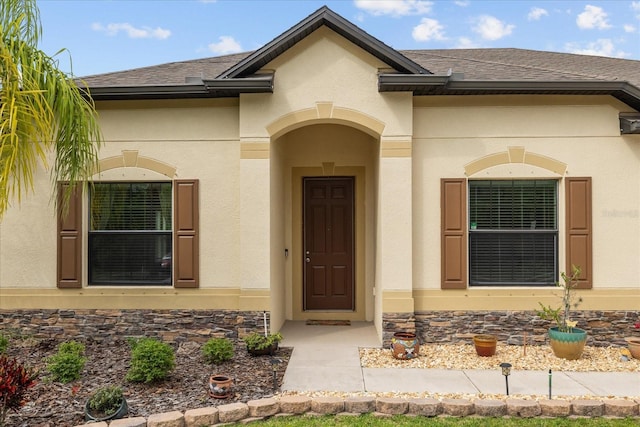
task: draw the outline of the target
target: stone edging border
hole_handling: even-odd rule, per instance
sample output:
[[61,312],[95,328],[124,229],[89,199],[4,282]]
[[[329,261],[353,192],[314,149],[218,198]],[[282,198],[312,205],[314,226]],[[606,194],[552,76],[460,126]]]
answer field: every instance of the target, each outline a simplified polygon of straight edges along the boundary
[[345,398],[335,397],[312,397],[297,395],[252,400],[246,403],[234,403],[189,410],[185,412],[175,411],[152,415],[147,418],[143,417],[126,418],[107,422],[91,423],[91,427],[197,427],[205,425],[212,426],[219,424],[238,422],[246,423],[276,416],[309,415],[334,415],[343,416],[373,413],[382,416],[403,415],[433,417],[438,416],[462,417],[471,415],[489,417],[498,417],[507,416],[527,418],[540,416],[547,417],[602,417],[623,418],[640,416],[640,399],[632,400],[619,399],[611,400],[531,400],[508,398],[504,400],[478,399],[453,399],[415,398],[411,399],[358,396]]

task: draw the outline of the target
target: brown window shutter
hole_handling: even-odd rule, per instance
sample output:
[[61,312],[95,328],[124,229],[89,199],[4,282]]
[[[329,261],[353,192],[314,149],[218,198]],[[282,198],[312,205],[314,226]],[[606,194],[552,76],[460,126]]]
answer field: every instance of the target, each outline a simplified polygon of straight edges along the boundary
[[174,247],[174,287],[179,288],[197,288],[199,284],[199,231],[198,180],[193,180],[174,180],[175,190]]
[[467,236],[466,213],[466,179],[441,179],[441,289],[466,289],[467,285]]
[[581,274],[578,280],[577,288],[584,289],[592,289],[592,213],[591,178],[587,177],[577,178],[566,178],[565,182],[566,204],[566,258],[567,262],[566,273],[571,274],[572,266],[581,267]]
[[58,186],[58,205],[57,270],[57,288],[82,288],[82,187],[79,183],[75,188],[70,196],[68,203],[68,210],[64,214],[61,207],[63,195],[69,185],[65,183]]

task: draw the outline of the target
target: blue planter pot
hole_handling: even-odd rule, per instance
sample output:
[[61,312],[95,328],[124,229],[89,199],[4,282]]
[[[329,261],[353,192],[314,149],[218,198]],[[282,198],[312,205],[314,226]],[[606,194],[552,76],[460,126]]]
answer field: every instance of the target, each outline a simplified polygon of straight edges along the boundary
[[549,339],[552,350],[555,356],[569,360],[575,360],[580,358],[583,352],[587,337],[586,331],[579,328],[573,328],[571,332],[560,332],[556,326],[549,329]]
[[113,414],[106,416],[101,416],[91,413],[89,406],[89,401],[85,405],[85,421],[104,421],[123,418],[124,416],[128,414],[128,405],[126,399],[123,398],[120,406],[117,412]]

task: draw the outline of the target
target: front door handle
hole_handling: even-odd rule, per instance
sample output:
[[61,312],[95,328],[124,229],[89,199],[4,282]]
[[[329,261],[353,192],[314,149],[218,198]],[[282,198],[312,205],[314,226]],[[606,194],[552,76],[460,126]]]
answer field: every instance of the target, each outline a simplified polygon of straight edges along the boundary
[[307,256],[305,260],[308,264],[310,262],[310,258],[308,257]]

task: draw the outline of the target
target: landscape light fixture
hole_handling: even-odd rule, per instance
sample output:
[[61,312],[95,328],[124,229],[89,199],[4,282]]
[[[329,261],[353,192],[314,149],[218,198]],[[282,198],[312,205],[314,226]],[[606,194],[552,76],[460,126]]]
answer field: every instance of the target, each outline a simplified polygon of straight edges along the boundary
[[273,377],[273,391],[277,390],[277,374],[278,366],[281,362],[281,360],[277,358],[273,357],[272,357],[270,361],[272,367]]
[[512,365],[508,363],[505,362],[500,364],[500,366],[502,370],[502,375],[505,376],[506,390],[506,394],[508,397],[509,393],[509,390],[508,377],[510,374],[511,369]]

